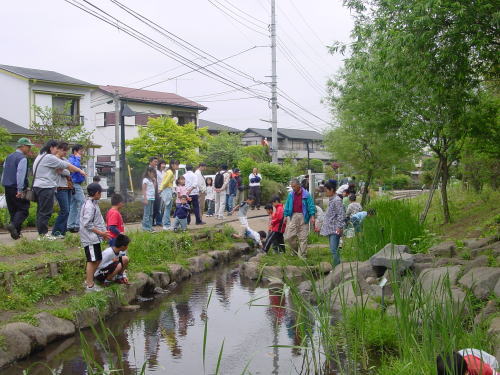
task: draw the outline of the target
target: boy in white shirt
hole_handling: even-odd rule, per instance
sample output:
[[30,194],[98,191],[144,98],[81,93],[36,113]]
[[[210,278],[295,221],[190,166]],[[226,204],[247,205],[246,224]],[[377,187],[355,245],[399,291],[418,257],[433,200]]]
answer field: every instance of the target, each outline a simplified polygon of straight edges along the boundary
[[108,248],[102,252],[102,260],[94,274],[95,279],[105,285],[110,285],[115,279],[117,283],[129,284],[125,271],[129,262],[128,256],[126,254],[130,241],[129,237],[123,234],[117,235],[114,246]]

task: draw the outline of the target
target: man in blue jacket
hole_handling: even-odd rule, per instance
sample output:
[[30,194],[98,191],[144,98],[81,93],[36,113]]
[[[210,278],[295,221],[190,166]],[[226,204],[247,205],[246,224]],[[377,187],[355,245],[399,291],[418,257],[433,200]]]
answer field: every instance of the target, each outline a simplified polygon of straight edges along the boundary
[[292,190],[288,196],[285,207],[284,212],[286,227],[284,238],[289,244],[293,251],[297,252],[300,257],[305,257],[307,250],[307,244],[309,229],[309,221],[314,227],[316,210],[314,202],[309,192],[301,187],[300,183],[297,179],[293,179],[291,183]]
[[[85,181],[85,177],[81,174],[77,172],[72,172],[71,176],[74,188],[74,193],[71,198],[71,202],[67,225],[68,231],[75,233],[79,231],[80,214],[80,210],[85,198],[83,190],[82,185]],[[75,144],[72,148],[72,155],[69,156],[68,161],[73,165],[78,168],[82,169],[81,164],[81,159],[84,153],[84,147],[79,144]]]

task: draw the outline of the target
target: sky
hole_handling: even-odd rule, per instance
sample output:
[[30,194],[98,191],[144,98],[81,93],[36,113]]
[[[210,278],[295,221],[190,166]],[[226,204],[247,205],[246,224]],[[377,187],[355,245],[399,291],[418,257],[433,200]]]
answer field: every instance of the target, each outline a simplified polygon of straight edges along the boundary
[[[271,124],[260,120],[270,120],[271,112],[269,103],[270,89],[265,83],[270,82],[271,70],[271,55],[269,31],[271,0],[186,0],[182,1],[154,0],[119,0],[122,4],[205,52],[230,65],[222,68],[221,63],[206,66],[222,80],[231,79],[233,88],[198,72],[192,72],[197,66],[187,66],[129,36],[125,32],[94,17],[63,0],[22,0],[3,2],[1,9],[0,35],[4,36],[0,45],[0,64],[14,65],[55,71],[99,85],[115,85],[159,91],[172,92],[196,101],[209,108],[199,118],[242,129],[253,127],[265,128]],[[341,68],[344,56],[330,54],[327,47],[335,41],[348,42],[353,20],[341,0],[278,0],[276,21],[278,38],[277,69],[279,96],[278,127],[321,131],[328,128],[333,121],[327,106],[321,102],[326,95],[326,82]],[[185,57],[190,63],[205,66],[213,62],[181,47],[120,8],[111,0],[88,0],[94,5],[161,44],[161,49],[168,48]],[[234,87],[250,87],[251,92],[237,91]],[[177,79],[171,78],[184,73],[188,73]],[[70,0],[85,4],[83,0]],[[297,115],[307,121],[296,119]]]

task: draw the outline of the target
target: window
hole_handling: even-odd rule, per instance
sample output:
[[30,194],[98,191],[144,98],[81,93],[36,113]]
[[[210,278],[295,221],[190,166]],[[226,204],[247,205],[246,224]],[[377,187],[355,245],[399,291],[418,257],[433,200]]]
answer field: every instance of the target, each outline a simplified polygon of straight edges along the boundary
[[58,117],[60,117],[60,120],[67,123],[69,125],[75,125],[81,123],[79,108],[79,98],[60,96],[52,96],[52,107]]

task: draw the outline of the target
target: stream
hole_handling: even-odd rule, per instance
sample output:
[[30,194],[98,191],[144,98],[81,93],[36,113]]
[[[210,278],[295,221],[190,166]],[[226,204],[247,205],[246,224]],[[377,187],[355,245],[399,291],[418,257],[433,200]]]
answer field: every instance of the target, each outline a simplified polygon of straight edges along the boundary
[[[221,347],[224,342],[220,365],[219,374],[242,374],[246,370],[245,374],[297,374],[301,372],[303,353],[299,348],[273,347],[273,345],[300,345],[300,340],[296,333],[294,317],[289,308],[290,298],[272,294],[269,289],[257,286],[254,281],[243,279],[234,265],[219,268],[193,277],[177,286],[171,293],[151,301],[142,302],[142,309],[132,313],[119,313],[105,323],[115,338],[118,347],[106,353],[92,331],[87,329],[82,333],[88,345],[87,352],[95,362],[107,369],[111,361],[121,358],[123,370],[120,374],[140,374],[144,364],[146,374],[198,375],[203,374],[215,374]],[[44,350],[1,371],[3,375],[23,374],[23,370],[29,369],[28,375],[51,374],[78,375],[90,373],[82,352],[82,343],[78,336],[51,344]],[[205,370],[203,363],[203,347],[205,323],[207,323]]]

